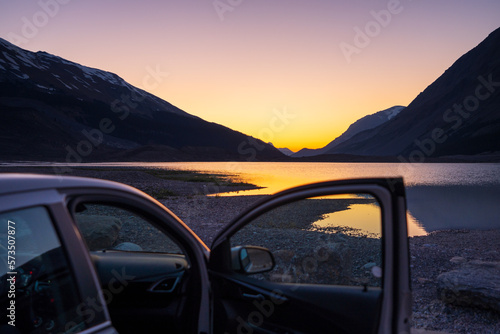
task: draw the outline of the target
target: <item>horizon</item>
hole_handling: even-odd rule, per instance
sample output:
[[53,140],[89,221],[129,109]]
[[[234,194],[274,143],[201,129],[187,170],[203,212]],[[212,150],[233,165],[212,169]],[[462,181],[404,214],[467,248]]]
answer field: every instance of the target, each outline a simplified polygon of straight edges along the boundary
[[[495,13],[500,12],[500,3],[489,0],[474,2],[446,0],[437,4],[427,1],[394,0],[370,2],[352,1],[343,5],[320,0],[307,3],[298,0],[268,4],[262,1],[247,2],[243,1],[216,1],[191,7],[193,0],[175,4],[148,1],[140,4],[129,1],[110,1],[105,6],[92,1],[81,3],[59,0],[44,0],[27,4],[10,3],[3,6],[10,15],[0,21],[0,37],[28,51],[44,51],[83,65],[115,73],[131,84],[152,93],[191,114],[296,152],[302,148],[321,148],[340,135],[355,121],[367,115],[398,105],[406,106],[459,58],[477,45],[499,26]],[[278,126],[274,121],[280,115],[289,115]],[[155,73],[157,80],[147,82]],[[92,14],[92,23],[87,21]]]

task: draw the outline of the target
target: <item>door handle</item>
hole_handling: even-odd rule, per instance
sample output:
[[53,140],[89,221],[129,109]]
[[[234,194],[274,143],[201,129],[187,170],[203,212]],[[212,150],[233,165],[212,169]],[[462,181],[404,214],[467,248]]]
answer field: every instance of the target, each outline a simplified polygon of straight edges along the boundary
[[258,294],[256,295],[243,293],[242,296],[246,299],[250,299],[254,300],[263,301],[266,299],[263,294]]

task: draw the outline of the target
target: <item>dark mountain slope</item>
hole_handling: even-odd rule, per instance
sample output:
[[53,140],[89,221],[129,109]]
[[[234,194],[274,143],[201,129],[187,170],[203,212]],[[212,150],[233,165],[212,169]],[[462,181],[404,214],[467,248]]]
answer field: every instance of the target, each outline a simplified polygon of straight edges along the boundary
[[341,143],[346,141],[362,131],[374,128],[390,120],[400,113],[405,108],[402,106],[396,106],[389,108],[370,115],[365,116],[350,125],[348,129],[341,135],[324,147],[320,149],[310,149],[304,148],[293,155],[293,158],[313,156],[324,154],[336,147]]
[[417,161],[423,160],[427,157],[434,157],[454,155],[466,155],[489,154],[500,151],[500,29],[497,29],[476,47],[461,57],[433,83],[417,96],[408,107],[392,120],[376,128],[362,132],[326,153],[333,154],[344,153],[362,155],[395,156],[410,157]]
[[127,83],[115,74],[83,66],[43,52],[29,52],[0,39],[0,159],[74,161],[143,160],[170,161],[183,160],[246,160],[250,159],[267,160],[282,159],[283,155],[274,147],[218,124],[208,122],[187,113],[167,102]]

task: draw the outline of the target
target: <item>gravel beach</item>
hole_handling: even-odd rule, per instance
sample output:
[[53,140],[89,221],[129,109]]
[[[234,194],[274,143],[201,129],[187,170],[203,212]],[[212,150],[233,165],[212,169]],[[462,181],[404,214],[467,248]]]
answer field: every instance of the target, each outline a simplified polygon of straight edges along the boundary
[[[476,260],[496,262],[500,262],[500,231],[449,230],[433,232],[428,235],[410,238],[411,274],[411,281],[413,293],[413,328],[452,333],[500,333],[500,314],[492,311],[469,307],[463,307],[446,304],[439,299],[436,279],[440,274],[456,269],[460,264],[451,259],[462,258],[469,262]],[[161,201],[191,227],[205,242],[209,247],[217,231],[244,209],[252,205],[264,196],[208,197],[174,198]]]
[[[500,333],[500,313],[471,307],[456,306],[445,303],[439,299],[437,287],[437,277],[441,274],[455,269],[464,263],[476,261],[500,262],[500,231],[449,230],[434,232],[424,236],[410,238],[411,273],[411,281],[413,292],[413,327],[416,333],[421,329],[451,333]],[[214,184],[213,182],[187,181],[180,178],[168,179],[139,169],[87,168],[73,168],[66,174],[106,179],[128,184],[153,195],[157,194],[157,199],[184,221],[209,247],[218,231],[245,209],[261,200],[266,196],[207,196],[208,192],[233,191],[253,188],[253,185],[231,185],[230,182]],[[50,168],[20,167],[1,167],[0,172],[24,172],[54,174],[54,170]]]

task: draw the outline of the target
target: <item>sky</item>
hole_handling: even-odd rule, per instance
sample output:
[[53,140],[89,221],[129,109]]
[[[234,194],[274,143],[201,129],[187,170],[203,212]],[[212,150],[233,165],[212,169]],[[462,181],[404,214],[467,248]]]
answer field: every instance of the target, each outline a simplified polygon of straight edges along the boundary
[[272,143],[278,147],[287,147],[295,151],[304,148],[321,148],[337,137],[359,118],[396,105],[407,105],[461,56],[478,44],[500,25],[500,1],[496,0],[262,0],[181,0],[175,1],[153,0],[60,0],[16,1],[0,0],[0,37],[31,51],[45,51],[84,65],[116,73],[133,85],[143,88],[189,113]]

